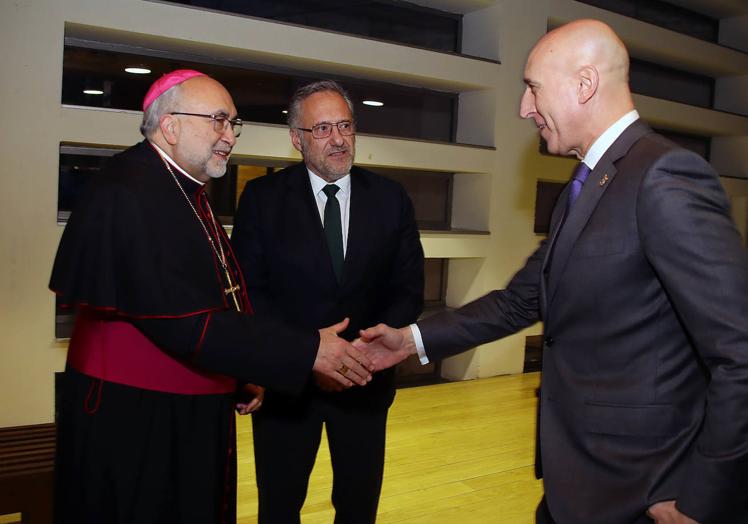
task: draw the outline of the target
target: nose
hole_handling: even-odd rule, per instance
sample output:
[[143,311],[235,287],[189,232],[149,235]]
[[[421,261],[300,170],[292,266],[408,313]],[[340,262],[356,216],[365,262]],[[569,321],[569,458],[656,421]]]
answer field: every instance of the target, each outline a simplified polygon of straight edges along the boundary
[[534,96],[529,86],[526,87],[521,99],[520,106],[519,116],[524,119],[532,118],[536,112]]
[[330,142],[337,146],[341,146],[344,142],[343,134],[340,134],[337,124],[332,127],[331,133],[329,138]]
[[237,141],[232,125],[227,125],[221,136],[221,140],[225,141],[227,143],[233,148]]

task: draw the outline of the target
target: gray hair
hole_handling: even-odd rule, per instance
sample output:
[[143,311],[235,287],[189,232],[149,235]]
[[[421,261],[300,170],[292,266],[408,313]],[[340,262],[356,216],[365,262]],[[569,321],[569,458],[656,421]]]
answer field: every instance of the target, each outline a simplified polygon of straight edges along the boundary
[[177,110],[178,106],[177,102],[181,91],[181,85],[178,84],[160,95],[144,112],[142,122],[140,126],[140,131],[143,136],[150,139],[158,129],[161,116],[170,112]]
[[355,121],[355,117],[353,104],[348,94],[345,90],[338,82],[331,80],[321,80],[306,85],[296,90],[291,99],[289,105],[287,121],[289,126],[293,128],[298,127],[300,123],[301,113],[301,105],[305,99],[314,94],[321,92],[333,92],[338,94],[345,100],[351,114],[351,118]]

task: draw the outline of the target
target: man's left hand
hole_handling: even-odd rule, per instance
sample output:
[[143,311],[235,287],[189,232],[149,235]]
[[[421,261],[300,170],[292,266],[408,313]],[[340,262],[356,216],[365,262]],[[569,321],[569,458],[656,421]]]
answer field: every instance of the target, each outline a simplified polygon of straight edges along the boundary
[[657,524],[699,524],[698,522],[690,518],[678,510],[675,505],[675,500],[669,501],[662,501],[652,505],[647,512],[647,515]]
[[245,384],[237,394],[238,397],[236,407],[237,414],[244,415],[254,412],[261,407],[264,397],[265,389],[264,387],[252,384]]

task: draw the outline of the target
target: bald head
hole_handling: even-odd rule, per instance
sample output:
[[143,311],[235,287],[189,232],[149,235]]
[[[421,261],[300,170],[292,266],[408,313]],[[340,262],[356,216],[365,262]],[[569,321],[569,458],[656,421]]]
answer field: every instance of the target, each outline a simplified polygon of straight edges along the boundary
[[529,55],[525,71],[525,81],[528,87],[523,96],[520,113],[523,118],[532,118],[541,131],[552,153],[566,155],[572,154],[581,158],[596,138],[618,119],[633,108],[628,82],[629,56],[623,43],[608,25],[595,20],[579,20],[560,27],[548,33],[538,42]]
[[571,71],[587,66],[595,67],[607,83],[628,85],[629,56],[624,44],[608,25],[596,20],[579,20],[567,24],[549,32],[537,43],[530,56],[530,60],[554,60],[557,65]]

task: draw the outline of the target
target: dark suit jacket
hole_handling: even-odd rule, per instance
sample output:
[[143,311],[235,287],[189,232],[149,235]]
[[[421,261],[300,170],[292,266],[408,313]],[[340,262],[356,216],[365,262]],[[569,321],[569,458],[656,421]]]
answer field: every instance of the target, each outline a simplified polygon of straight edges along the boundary
[[[317,328],[327,327],[349,316],[351,324],[341,336],[349,340],[356,338],[359,330],[382,322],[396,326],[403,326],[415,321],[422,311],[424,282],[422,249],[410,199],[398,183],[357,167],[352,167],[348,242],[341,283],[336,281],[319,214],[304,162],[249,182],[243,191],[234,221],[232,244],[247,282],[250,300],[257,314],[277,316],[300,327]],[[374,407],[389,407],[394,396],[391,370],[376,374],[371,383],[363,388],[355,387],[340,393],[330,394],[333,400]]]
[[642,121],[636,121],[610,147],[591,174],[572,210],[564,218],[568,188],[562,194],[552,216],[551,233],[503,291],[494,291],[455,312],[419,322],[428,356],[438,359],[517,331],[542,318],[545,334],[539,425],[540,460],[549,509],[559,523],[583,524],[647,522],[644,511],[657,500],[676,499],[680,510],[702,523],[738,523],[747,521],[744,498],[748,465],[748,257],[729,215],[729,204],[716,174],[704,160],[654,133]]

